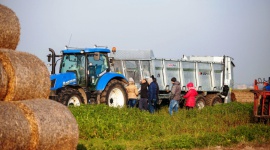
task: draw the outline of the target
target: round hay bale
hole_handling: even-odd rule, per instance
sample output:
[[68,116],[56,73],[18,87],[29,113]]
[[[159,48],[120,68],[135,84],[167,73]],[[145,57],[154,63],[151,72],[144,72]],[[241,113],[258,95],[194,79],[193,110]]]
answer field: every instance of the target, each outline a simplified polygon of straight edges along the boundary
[[4,71],[3,66],[0,62],[0,88],[1,86],[0,91],[0,100],[4,98],[7,92],[7,90],[8,86],[7,88],[8,82],[6,81],[8,81],[6,72]]
[[16,15],[12,10],[5,6],[0,4],[0,48],[5,48],[15,50],[19,42],[20,38],[20,27],[19,20]]
[[67,107],[57,102],[51,100],[45,99],[35,99],[31,100],[19,101],[14,101],[8,102],[0,101],[0,149],[3,150],[17,149],[24,150],[36,149],[59,150],[75,150],[78,144],[79,132],[78,125],[74,116]]
[[7,84],[7,90],[1,90],[0,94],[0,101],[13,101],[30,99],[37,98],[44,98],[48,99],[50,92],[50,77],[49,72],[45,64],[39,58],[34,55],[24,52],[17,51],[13,51],[8,49],[0,49],[0,63],[2,67],[0,74],[2,76],[0,84]]

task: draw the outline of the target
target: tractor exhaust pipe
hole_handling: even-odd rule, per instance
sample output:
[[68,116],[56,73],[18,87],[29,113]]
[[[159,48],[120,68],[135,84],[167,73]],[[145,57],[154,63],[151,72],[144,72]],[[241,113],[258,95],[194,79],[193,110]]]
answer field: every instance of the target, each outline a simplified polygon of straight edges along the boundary
[[55,65],[56,67],[55,58],[56,58],[55,51],[51,48],[49,48],[49,51],[53,54],[49,54],[47,55],[48,59],[48,61],[49,63],[52,58],[52,64],[51,65],[52,67],[51,74],[55,74]]

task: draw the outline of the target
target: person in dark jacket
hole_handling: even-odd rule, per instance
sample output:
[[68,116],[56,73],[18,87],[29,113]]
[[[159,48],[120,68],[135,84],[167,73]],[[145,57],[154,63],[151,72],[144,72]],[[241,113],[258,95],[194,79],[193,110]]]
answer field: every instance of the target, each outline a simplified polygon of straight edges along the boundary
[[157,88],[156,93],[156,100],[154,106],[156,107],[154,108],[157,112],[158,107],[157,109],[158,105],[157,104],[159,100],[159,86],[157,82],[155,77],[154,76],[153,74],[151,77],[153,81],[154,85],[155,83]]
[[140,94],[139,107],[140,110],[146,110],[147,112],[148,108],[148,84],[146,80],[147,79],[142,79],[141,82]]
[[156,90],[157,92],[157,87],[155,83],[154,84],[152,78],[148,78],[148,80],[147,80],[149,85],[148,90],[148,105],[150,113],[154,113],[155,109],[156,106],[155,106],[157,99],[157,94]]
[[172,115],[174,110],[176,112],[177,112],[179,107],[179,101],[181,97],[180,98],[181,91],[180,82],[175,79],[177,78],[173,77],[171,80],[172,84],[173,84],[170,94],[170,99],[169,110],[169,114]]

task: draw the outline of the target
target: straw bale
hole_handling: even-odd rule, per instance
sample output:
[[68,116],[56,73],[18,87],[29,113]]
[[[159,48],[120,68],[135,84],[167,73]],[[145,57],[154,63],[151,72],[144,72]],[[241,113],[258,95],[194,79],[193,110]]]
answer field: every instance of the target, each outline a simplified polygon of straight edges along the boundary
[[45,64],[36,56],[29,53],[17,51],[12,51],[8,49],[0,49],[0,64],[2,64],[3,68],[2,74],[7,74],[7,78],[4,78],[0,83],[7,83],[7,90],[5,94],[0,95],[0,98],[3,97],[0,101],[13,101],[29,99],[38,98],[48,98],[50,93],[50,77],[49,72]]
[[20,38],[20,25],[19,20],[14,12],[9,8],[5,6],[0,4],[0,48],[5,48],[15,50],[19,42]]
[[3,99],[6,94],[7,90],[7,86],[8,82],[6,81],[8,81],[6,72],[4,71],[3,66],[0,62],[0,88],[1,86],[0,91],[0,99]]
[[27,150],[31,149],[54,150],[75,150],[77,146],[78,142],[79,134],[78,125],[74,116],[67,107],[57,102],[51,100],[45,99],[32,99],[34,100],[16,101],[9,101],[11,102],[0,101],[0,150],[14,149]]

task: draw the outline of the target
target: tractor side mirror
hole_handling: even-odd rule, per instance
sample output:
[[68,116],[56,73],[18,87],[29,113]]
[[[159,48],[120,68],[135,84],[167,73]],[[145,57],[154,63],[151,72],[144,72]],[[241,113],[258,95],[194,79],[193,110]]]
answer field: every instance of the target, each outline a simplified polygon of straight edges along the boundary
[[47,55],[48,59],[48,62],[52,61],[51,60],[52,55],[50,54]]
[[112,57],[109,59],[109,63],[112,65],[110,66],[114,66],[114,57]]

